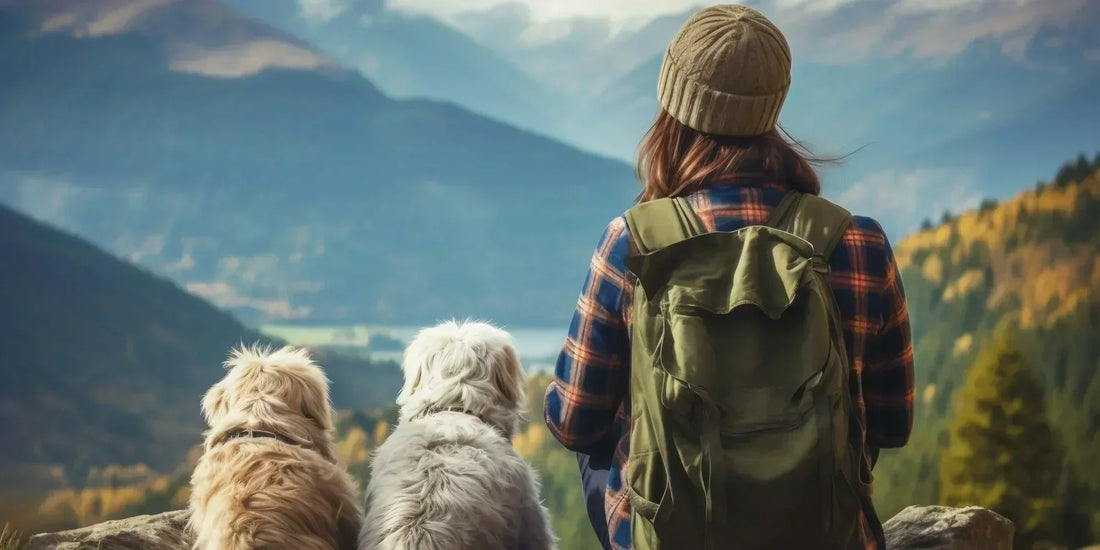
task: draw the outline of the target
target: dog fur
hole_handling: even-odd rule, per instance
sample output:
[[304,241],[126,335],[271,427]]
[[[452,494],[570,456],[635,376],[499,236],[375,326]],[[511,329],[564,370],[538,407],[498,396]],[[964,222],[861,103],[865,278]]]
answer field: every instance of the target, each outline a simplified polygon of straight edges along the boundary
[[401,409],[398,426],[374,454],[366,499],[366,515],[359,541],[359,550],[544,550],[556,547],[547,512],[539,500],[539,484],[533,472],[512,445],[511,439],[521,425],[526,400],[523,370],[507,332],[483,323],[451,321],[419,332],[406,350],[403,365],[405,382],[397,401]]
[[[291,549],[302,550],[330,550],[355,548],[361,517],[355,483],[334,458],[332,411],[328,393],[328,381],[320,367],[314,364],[306,350],[286,347],[274,351],[244,347],[234,350],[225,365],[229,372],[207,392],[202,401],[202,412],[210,429],[205,434],[204,451],[192,475],[189,526],[195,537],[195,550]],[[243,428],[269,431],[298,444],[268,437],[226,437]]]

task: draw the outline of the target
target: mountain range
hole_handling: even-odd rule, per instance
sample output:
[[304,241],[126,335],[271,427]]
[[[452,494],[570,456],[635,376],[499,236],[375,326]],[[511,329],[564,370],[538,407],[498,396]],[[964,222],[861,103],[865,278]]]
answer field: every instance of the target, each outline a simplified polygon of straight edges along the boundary
[[[880,218],[895,240],[918,228],[921,219],[977,205],[984,197],[1006,198],[1039,180],[1070,151],[1088,151],[1100,144],[1100,128],[1095,123],[1100,104],[1094,92],[1100,84],[1100,44],[1090,22],[1100,16],[1100,3],[1062,1],[1047,10],[1071,15],[1044,19],[1039,8],[940,6],[947,12],[956,7],[967,13],[956,14],[964,34],[988,27],[1002,29],[972,38],[945,36],[936,54],[913,50],[909,25],[933,23],[907,2],[876,10],[871,2],[845,2],[839,7],[820,7],[819,21],[783,2],[764,1],[757,5],[787,28],[795,62],[791,91],[779,122],[823,156],[843,156],[843,163],[824,167],[826,195],[862,213]],[[308,37],[322,51],[348,61],[374,59],[361,69],[382,87],[401,96],[445,99],[588,150],[629,161],[658,110],[655,89],[663,48],[696,9],[667,14],[635,27],[612,30],[605,19],[577,17],[536,23],[528,9],[513,3],[451,16],[412,12],[391,2],[341,2],[349,8],[323,23],[304,16],[291,1],[228,0],[249,14]],[[869,18],[895,22],[877,52],[847,56],[841,45],[846,40],[858,41]],[[440,79],[452,67],[469,76]],[[933,32],[925,30],[924,42],[934,40]]]
[[[230,315],[147,270],[129,264],[72,235],[45,225],[0,205],[0,255],[8,268],[0,270],[0,330],[5,345],[0,346],[0,411],[6,443],[0,447],[0,493],[40,488],[44,480],[27,472],[41,472],[48,466],[61,465],[61,477],[79,476],[90,466],[143,463],[155,468],[173,467],[200,438],[199,402],[203,393],[224,374],[221,366],[232,347],[245,343],[280,344],[246,327]],[[394,364],[371,364],[321,351],[314,353],[333,382],[332,401],[341,408],[379,407],[390,403],[399,386],[401,374]],[[65,483],[52,473],[52,483]]]
[[[203,11],[199,20],[160,34],[146,31],[162,10],[180,10],[188,1],[104,0],[103,6],[143,5],[148,8],[108,33],[90,34],[45,25],[54,15],[41,3],[8,1],[0,7],[0,126],[0,200],[87,237],[111,251],[160,273],[250,322],[289,320],[334,323],[368,320],[381,324],[420,324],[454,316],[487,318],[510,324],[548,325],[566,322],[579,291],[588,257],[607,221],[625,209],[636,189],[628,166],[489,119],[455,105],[426,100],[393,100],[359,74],[319,62],[317,67],[270,67],[256,73],[221,75],[193,71],[176,63],[174,45],[192,33],[196,42],[231,28],[234,41],[251,40],[253,25],[265,36],[279,33],[227,9]],[[83,3],[57,0],[47,5],[63,14]]]
[[308,19],[300,13],[298,3],[292,0],[224,0],[226,4],[257,20],[294,33],[343,65],[357,70],[378,86],[383,93],[393,98],[420,98],[451,102],[496,120],[503,121],[532,132],[555,135],[556,117],[569,108],[563,97],[552,92],[501,55],[434,17],[387,9],[383,2],[356,2],[334,17],[324,20]]
[[[692,12],[673,13],[604,40],[599,59],[578,55],[589,43],[574,38],[514,48],[488,31],[476,37],[434,17],[361,1],[329,19],[304,18],[296,2],[247,0],[94,0],[0,1],[0,78],[12,83],[0,92],[0,200],[86,236],[114,253],[147,266],[252,322],[420,324],[451,316],[477,316],[517,325],[563,325],[580,284],[579,274],[603,224],[628,206],[636,188],[628,165],[569,145],[627,159],[658,108],[652,91],[664,41]],[[984,197],[1003,197],[1037,180],[1068,151],[1090,149],[1100,142],[1100,128],[1094,122],[1100,63],[1093,59],[1086,16],[1064,27],[1039,27],[1023,49],[1010,56],[998,39],[979,40],[947,58],[874,57],[842,65],[796,55],[794,82],[781,123],[821,154],[855,153],[823,168],[826,195],[856,212],[877,217],[896,240],[929,218],[977,205]],[[252,220],[280,219],[276,227],[260,229]],[[568,74],[589,84],[569,91]]]

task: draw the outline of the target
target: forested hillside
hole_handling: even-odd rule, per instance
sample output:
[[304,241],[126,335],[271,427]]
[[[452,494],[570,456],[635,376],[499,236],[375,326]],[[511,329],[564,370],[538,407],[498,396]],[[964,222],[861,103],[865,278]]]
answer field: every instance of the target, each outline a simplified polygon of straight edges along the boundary
[[[0,523],[37,515],[34,519],[78,523],[84,518],[101,519],[103,511],[142,499],[146,486],[157,486],[199,440],[202,427],[199,411],[200,396],[225,373],[221,366],[231,348],[242,342],[264,341],[276,344],[171,282],[126,263],[81,240],[0,206],[0,346],[0,424],[4,438],[0,446]],[[391,402],[401,381],[397,367],[320,353],[315,355],[333,381],[332,397],[337,406],[354,409],[382,406]],[[128,488],[127,492],[81,493],[82,488]],[[56,490],[51,501],[42,502],[43,494]]]
[[939,484],[939,459],[947,440],[947,422],[955,408],[956,394],[971,365],[1000,329],[1011,329],[1023,361],[1041,383],[1062,461],[1057,473],[1058,501],[1079,516],[1076,529],[1091,529],[1091,540],[1100,540],[1100,416],[1100,155],[1090,162],[1084,155],[1062,167],[1052,182],[1037,184],[1035,189],[998,204],[989,200],[978,210],[943,219],[906,239],[895,248],[909,302],[915,348],[917,392],[915,436],[909,445],[900,451],[884,452],[876,471],[876,501],[886,518],[908,504],[940,502],[943,498]]

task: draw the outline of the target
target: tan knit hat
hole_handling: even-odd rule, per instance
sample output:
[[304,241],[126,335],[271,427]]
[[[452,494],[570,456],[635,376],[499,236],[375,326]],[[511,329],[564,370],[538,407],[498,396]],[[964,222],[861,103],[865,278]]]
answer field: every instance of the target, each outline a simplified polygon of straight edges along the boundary
[[744,136],[761,134],[773,129],[790,84],[791,56],[787,42],[778,28],[756,10],[738,5],[721,5],[706,8],[698,12],[683,26],[666,51],[659,78],[658,95],[662,107],[679,122],[698,131],[710,134]]

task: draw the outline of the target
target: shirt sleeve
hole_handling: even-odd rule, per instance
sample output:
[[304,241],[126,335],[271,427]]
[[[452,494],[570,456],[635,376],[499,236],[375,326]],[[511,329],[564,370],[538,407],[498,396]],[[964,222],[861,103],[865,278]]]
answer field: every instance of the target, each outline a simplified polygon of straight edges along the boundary
[[914,376],[913,372],[914,360],[908,311],[901,278],[889,241],[884,236],[885,274],[879,295],[881,322],[879,330],[869,337],[862,375],[863,396],[866,403],[868,443],[876,448],[894,448],[904,446],[908,441],[913,427]]
[[609,224],[593,254],[588,273],[571,322],[568,335],[555,367],[555,378],[547,388],[544,413],[545,421],[551,432],[565,447],[578,452],[595,454],[613,446],[615,417],[625,393],[629,359],[629,337],[623,311],[631,290],[626,274],[627,237],[625,220],[620,217]]

